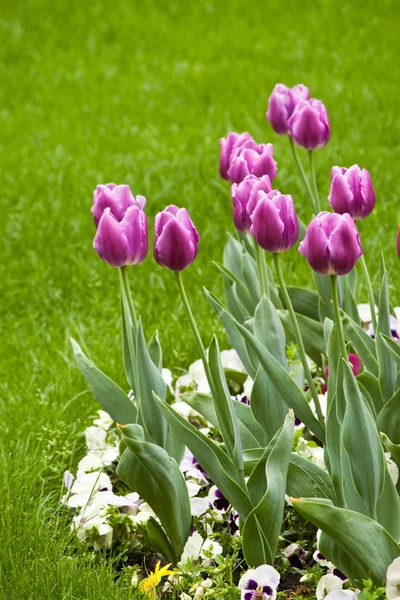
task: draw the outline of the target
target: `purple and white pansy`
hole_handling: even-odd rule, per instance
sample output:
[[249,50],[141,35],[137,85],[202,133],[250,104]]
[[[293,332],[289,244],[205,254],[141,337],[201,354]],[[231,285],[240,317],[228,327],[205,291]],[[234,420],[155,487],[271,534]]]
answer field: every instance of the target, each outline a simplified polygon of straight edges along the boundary
[[278,586],[280,581],[280,576],[277,570],[273,567],[269,565],[261,565],[255,569],[252,569],[246,572],[241,578],[238,585],[240,592],[241,590],[241,600],[251,600],[255,599],[270,600],[275,600]]

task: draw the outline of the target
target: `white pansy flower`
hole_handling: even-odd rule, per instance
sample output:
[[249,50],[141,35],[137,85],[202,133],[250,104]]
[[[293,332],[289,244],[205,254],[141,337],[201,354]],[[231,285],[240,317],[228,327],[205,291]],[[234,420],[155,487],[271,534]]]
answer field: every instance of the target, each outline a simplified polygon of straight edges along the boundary
[[73,482],[75,478],[72,473],[68,470],[67,469],[64,473],[63,480],[63,485],[69,490],[71,489]]
[[388,600],[398,600],[400,597],[400,557],[398,557],[390,564],[387,570],[386,577],[386,595]]
[[182,592],[179,597],[180,599],[181,600],[192,600],[192,597],[184,592]]
[[191,477],[197,481],[201,483],[207,483],[208,481],[206,477],[199,467],[199,464],[196,460],[193,455],[188,448],[186,448],[184,456],[180,464],[180,468],[181,472],[185,474],[186,478]]
[[106,449],[107,445],[106,440],[107,436],[107,432],[103,428],[94,426],[89,426],[85,431],[86,447],[91,451],[101,451]]
[[[318,397],[323,417],[326,418],[327,410],[327,394],[318,394]],[[314,413],[314,414],[318,415],[317,414],[315,406],[314,399],[311,399],[309,405],[310,403],[310,407]]]
[[327,597],[330,592],[341,591],[343,586],[343,581],[338,577],[332,574],[328,574],[321,577],[318,583],[316,590],[316,594],[317,600],[323,600]]
[[99,428],[103,429],[107,432],[113,423],[113,420],[110,415],[106,412],[102,410],[98,411],[99,418],[93,421],[94,425]]
[[103,467],[103,463],[101,459],[97,454],[93,453],[89,453],[84,457],[81,460],[78,465],[77,473],[77,477],[81,477],[85,474],[95,471],[99,471]]
[[168,369],[166,368],[162,368],[162,377],[165,383],[169,389],[172,394],[174,394],[174,391],[172,385],[173,380],[172,376],[172,372]]
[[185,419],[188,420],[190,416],[194,413],[194,411],[190,405],[185,402],[181,400],[172,404],[171,407],[172,408],[181,416]]
[[235,349],[230,349],[226,350],[223,350],[220,355],[222,364],[224,369],[227,369],[243,373],[246,373],[246,370]]
[[275,600],[278,586],[280,581],[280,576],[278,572],[275,568],[269,565],[261,565],[255,569],[251,569],[242,576],[239,582],[238,587],[241,592],[241,596],[242,600],[254,600],[258,599],[267,600]]
[[197,385],[197,390],[199,393],[203,393],[206,394],[210,393],[210,387],[206,376],[205,375],[201,377]]
[[[361,322],[364,324],[369,324],[372,320],[370,304],[368,303],[362,303],[357,305],[358,314]],[[375,306],[375,312],[377,316],[378,314],[378,308],[379,307]]]
[[112,490],[112,485],[110,479],[105,473],[94,472],[83,475],[75,480],[68,494],[66,494],[62,500],[62,502],[73,508],[85,506],[96,492],[100,490]]
[[243,388],[243,394],[249,398],[251,397],[251,395],[254,383],[252,379],[249,377],[248,376],[244,383]]
[[184,564],[189,559],[193,560],[197,560],[200,555],[200,551],[204,541],[201,535],[196,531],[191,535],[190,535],[185,545],[180,561],[181,564]]
[[207,497],[191,497],[190,499],[191,511],[191,515],[194,516],[199,517],[203,515],[208,509],[209,507],[209,503]]
[[201,558],[208,558],[205,553],[207,552],[207,554],[211,553],[211,557],[213,558],[221,554],[222,554],[223,550],[222,546],[217,541],[213,539],[207,538],[204,542],[201,549],[200,554]]
[[200,491],[201,487],[199,484],[194,482],[195,481],[186,480],[185,482],[188,490],[189,496],[190,497],[195,497],[198,493]]

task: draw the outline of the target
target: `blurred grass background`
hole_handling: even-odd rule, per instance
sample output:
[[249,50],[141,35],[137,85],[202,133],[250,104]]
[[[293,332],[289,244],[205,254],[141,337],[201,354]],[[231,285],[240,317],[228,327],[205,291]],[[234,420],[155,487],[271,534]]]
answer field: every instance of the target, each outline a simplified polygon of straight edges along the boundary
[[[115,588],[110,563],[74,551],[67,527],[57,516],[63,470],[79,458],[80,434],[97,408],[73,363],[68,338],[76,336],[99,366],[123,385],[117,272],[99,260],[92,248],[94,229],[90,209],[93,190],[98,182],[130,183],[133,192],[147,196],[149,218],[170,203],[187,206],[202,238],[196,264],[183,274],[206,341],[212,329],[222,332],[201,291],[202,284],[221,294],[222,286],[211,260],[220,260],[227,230],[232,229],[228,185],[218,175],[219,138],[231,130],[250,131],[258,142],[274,142],[278,171],[276,187],[293,195],[301,218],[310,219],[310,208],[290,155],[287,139],[275,135],[264,117],[270,92],[276,82],[306,84],[326,104],[333,129],[330,145],[316,153],[317,176],[322,199],[328,195],[330,166],[358,164],[370,170],[377,193],[377,209],[362,227],[365,255],[374,270],[384,249],[391,274],[393,302],[400,300],[395,239],[399,208],[399,26],[397,2],[315,0],[312,4],[294,0],[243,3],[239,0],[185,2],[158,0],[67,2],[59,0],[2,1],[0,60],[0,165],[1,169],[0,268],[0,445],[0,587],[2,599],[117,599],[130,596],[128,578],[122,578]],[[162,270],[150,256],[142,266],[130,270],[135,299],[148,334],[159,327],[166,366],[183,368],[197,357],[171,273]],[[311,272],[295,250],[286,257],[287,281],[308,284]]]

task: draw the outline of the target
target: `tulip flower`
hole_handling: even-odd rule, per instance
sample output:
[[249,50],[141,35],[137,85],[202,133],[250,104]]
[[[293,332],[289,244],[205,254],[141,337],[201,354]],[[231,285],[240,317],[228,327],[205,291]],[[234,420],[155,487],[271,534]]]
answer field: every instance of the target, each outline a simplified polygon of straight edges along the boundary
[[252,140],[252,136],[246,132],[239,134],[235,132],[230,132],[227,137],[220,140],[220,156],[219,171],[222,178],[229,180],[228,173],[230,165],[233,149],[237,149],[247,141]]
[[300,244],[299,250],[307,259],[313,270],[321,274],[344,275],[350,272],[359,258],[363,253],[358,232],[351,215],[346,213],[342,215],[335,213],[321,212],[309,224],[304,240]]
[[156,215],[154,229],[154,255],[157,262],[162,266],[170,269],[174,271],[182,271],[192,263],[197,255],[199,236],[195,227],[186,209],[171,205]]
[[270,179],[268,175],[259,178],[254,175],[248,175],[241,183],[232,183],[231,191],[234,226],[241,232],[249,233],[251,225],[250,216],[255,207],[257,196],[259,191],[270,192],[272,188]]
[[258,144],[253,141],[248,141],[234,149],[231,156],[231,163],[228,172],[228,178],[235,183],[240,183],[247,175],[252,174],[261,177],[267,174],[271,181],[275,178],[277,169],[277,164],[273,157],[273,148],[272,144]]
[[272,253],[278,253],[287,251],[296,243],[299,233],[299,225],[292,197],[289,195],[283,195],[278,190],[274,190],[268,193],[262,191],[258,192],[256,205],[251,215],[251,226],[250,230],[259,245],[265,250]]
[[302,100],[307,100],[311,97],[308,88],[301,84],[297,85],[292,88],[289,88],[282,84],[276,84],[269,98],[268,107],[266,118],[270,121],[271,125],[275,132],[282,135],[289,134],[288,120],[292,114],[297,103]]
[[296,106],[288,122],[290,135],[296,144],[308,150],[313,150],[322,147],[328,143],[330,136],[330,126],[326,108],[320,100],[317,99],[301,100]]
[[353,165],[349,169],[338,167],[333,167],[331,171],[331,187],[328,199],[334,211],[340,214],[348,213],[356,220],[362,219],[368,216],[374,208],[375,204],[375,192],[369,172],[365,169],[360,169],[359,165]]
[[148,250],[148,227],[147,218],[144,212],[136,204],[128,207],[123,217],[120,221],[113,214],[110,207],[105,208],[99,222],[93,245],[100,258],[112,266],[119,267],[141,263],[146,258]]
[[97,186],[93,196],[93,204],[91,209],[96,227],[98,226],[101,216],[106,208],[110,208],[112,213],[119,223],[123,218],[127,210],[131,206],[137,206],[141,209],[144,209],[146,202],[146,197],[139,195],[133,196],[128,185],[117,185],[113,183]]

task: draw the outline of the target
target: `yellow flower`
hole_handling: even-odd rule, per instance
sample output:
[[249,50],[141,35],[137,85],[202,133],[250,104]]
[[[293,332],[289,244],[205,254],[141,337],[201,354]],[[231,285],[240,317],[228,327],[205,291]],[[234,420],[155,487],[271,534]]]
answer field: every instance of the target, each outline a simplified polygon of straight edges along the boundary
[[150,573],[148,577],[142,580],[139,584],[139,590],[146,593],[151,600],[156,600],[157,599],[155,588],[160,582],[163,577],[174,573],[175,571],[168,570],[171,564],[171,563],[166,565],[160,569],[160,562],[158,562],[153,573]]

